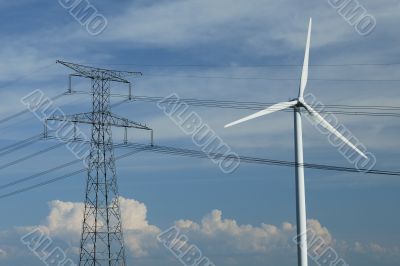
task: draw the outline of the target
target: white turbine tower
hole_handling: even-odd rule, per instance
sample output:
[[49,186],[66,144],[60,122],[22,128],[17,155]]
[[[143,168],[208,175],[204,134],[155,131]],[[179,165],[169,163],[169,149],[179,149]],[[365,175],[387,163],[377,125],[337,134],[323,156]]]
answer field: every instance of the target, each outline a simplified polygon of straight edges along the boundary
[[297,244],[298,252],[298,266],[308,266],[307,253],[306,204],[305,197],[304,170],[302,132],[302,115],[300,109],[304,108],[313,120],[336,136],[362,156],[362,157],[366,158],[368,157],[340,133],[309,105],[305,102],[303,98],[308,79],[309,59],[309,54],[311,34],[312,20],[310,17],[305,53],[298,98],[288,102],[284,102],[276,104],[246,117],[225,125],[225,128],[265,115],[269,114],[289,108],[294,108],[295,143],[296,176],[296,199],[297,221],[297,232],[298,240]]

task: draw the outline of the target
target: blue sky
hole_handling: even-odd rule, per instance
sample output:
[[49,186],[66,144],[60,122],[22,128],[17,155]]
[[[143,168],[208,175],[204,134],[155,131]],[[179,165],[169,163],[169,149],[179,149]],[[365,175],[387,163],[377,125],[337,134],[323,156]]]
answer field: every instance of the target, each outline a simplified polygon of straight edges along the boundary
[[[96,66],[144,72],[142,77],[134,79],[134,94],[161,97],[176,93],[183,98],[270,102],[286,101],[296,96],[301,68],[308,18],[314,17],[311,58],[312,66],[307,90],[325,104],[399,106],[398,81],[384,81],[398,79],[400,65],[377,65],[325,66],[349,64],[396,64],[400,55],[398,30],[400,2],[392,0],[378,1],[365,0],[359,1],[377,20],[376,28],[368,36],[361,36],[326,0],[296,1],[292,0],[274,1],[261,0],[235,1],[220,0],[154,1],[89,1],[107,19],[108,25],[100,35],[93,36],[56,1],[21,0],[14,2],[0,0],[1,17],[0,84],[1,117],[6,117],[24,109],[19,99],[33,90],[40,89],[50,97],[66,91],[68,69],[54,62],[58,59]],[[295,233],[295,214],[294,171],[290,168],[242,163],[235,173],[225,175],[212,161],[143,152],[116,162],[126,228],[126,238],[129,262],[135,265],[181,265],[178,261],[156,241],[155,235],[175,224],[217,265],[294,265],[296,261],[295,247],[291,240]],[[349,265],[398,265],[400,261],[400,218],[398,211],[400,183],[398,177],[391,177],[321,171],[306,169],[307,206],[309,225],[322,235]],[[0,226],[0,265],[43,265],[20,242],[20,236],[34,226],[41,226],[75,261],[80,228],[79,212],[84,195],[84,175],[78,175],[49,185],[0,200],[1,221]],[[283,111],[228,130],[222,126],[253,111],[191,107],[237,154],[292,161],[294,156],[293,143],[293,116]],[[336,116],[376,157],[378,169],[398,170],[400,122],[397,117]],[[133,120],[145,123],[154,129],[156,144],[199,149],[154,103],[134,102],[120,105],[112,111]],[[63,146],[52,151],[0,171],[0,185],[39,172],[74,159],[73,155]],[[352,167],[350,163],[304,118],[305,162]],[[0,143],[3,147],[42,132],[42,124],[32,113],[27,114],[0,124]],[[87,94],[60,97],[54,104],[69,114],[90,110],[90,99]],[[38,142],[19,151],[2,157],[2,164],[55,144],[51,140]],[[78,169],[79,164],[31,182],[3,190],[1,194]],[[317,79],[374,79],[382,81],[330,81]],[[145,135],[133,135],[131,141],[146,142]],[[117,93],[126,93],[126,88],[117,85],[112,88]],[[88,83],[78,81],[73,85],[88,90]],[[115,142],[122,142],[119,130],[114,132]],[[265,65],[293,65],[269,67]]]

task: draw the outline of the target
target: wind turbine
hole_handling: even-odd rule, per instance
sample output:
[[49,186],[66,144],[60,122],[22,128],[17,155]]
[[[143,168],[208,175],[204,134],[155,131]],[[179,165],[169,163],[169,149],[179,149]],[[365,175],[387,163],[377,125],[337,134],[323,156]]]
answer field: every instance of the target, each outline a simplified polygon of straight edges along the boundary
[[302,119],[301,108],[304,108],[309,115],[313,120],[336,136],[363,157],[367,159],[367,156],[354,145],[331,125],[319,114],[310,106],[305,102],[303,98],[308,79],[309,61],[309,56],[312,22],[312,18],[310,18],[306,44],[305,54],[300,83],[299,94],[297,98],[288,102],[282,102],[271,106],[263,110],[233,122],[225,125],[225,128],[233,126],[258,117],[266,115],[289,108],[294,108],[294,122],[295,144],[296,178],[296,189],[297,233],[298,266],[308,266],[307,251],[307,239],[306,216],[305,186],[304,181],[303,141],[302,140]]

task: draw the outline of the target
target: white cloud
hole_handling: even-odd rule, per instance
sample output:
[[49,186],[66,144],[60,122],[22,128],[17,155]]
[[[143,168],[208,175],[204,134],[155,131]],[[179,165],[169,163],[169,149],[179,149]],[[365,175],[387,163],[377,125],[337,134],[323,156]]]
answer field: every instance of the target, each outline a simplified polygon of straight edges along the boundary
[[[213,210],[202,218],[200,222],[182,219],[177,220],[174,225],[189,238],[189,242],[198,246],[202,252],[211,258],[215,255],[216,259],[223,254],[231,254],[222,260],[222,264],[240,263],[239,257],[245,254],[263,258],[266,262],[272,256],[277,256],[284,261],[285,257],[281,258],[279,254],[291,254],[290,257],[295,257],[296,251],[293,239],[296,233],[295,226],[288,222],[283,222],[280,226],[263,223],[257,226],[246,224],[240,224],[234,219],[224,218],[221,210]],[[146,205],[133,199],[128,199],[121,197],[120,202],[123,221],[125,242],[128,256],[143,260],[170,255],[166,254],[163,246],[157,240],[157,236],[163,230],[148,221]],[[64,241],[70,245],[69,250],[76,255],[78,250],[83,208],[83,203],[65,202],[56,200],[49,203],[50,211],[45,223],[38,226],[53,238],[59,241]],[[344,241],[336,241],[328,229],[317,220],[312,219],[308,221],[308,228],[324,240],[325,244],[334,248],[340,253],[346,254],[351,253],[366,256],[372,254],[376,257],[389,256],[393,258],[400,256],[399,247],[384,247],[375,243],[368,244],[357,242],[350,244]],[[19,232],[26,232],[34,227],[19,228]],[[0,248],[0,257],[8,254]]]
[[[144,204],[132,199],[126,199],[121,196],[120,201],[121,212],[125,234],[125,240],[128,247],[132,252],[134,256],[142,256],[147,254],[146,249],[156,246],[156,236],[161,230],[155,226],[149,224],[147,220],[147,208]],[[69,242],[73,245],[77,245],[80,236],[82,225],[84,203],[66,202],[56,200],[49,203],[50,212],[46,219],[46,224],[38,226],[50,236],[62,239]],[[33,227],[26,227],[25,230],[31,230]]]
[[47,218],[47,223],[46,227],[50,235],[63,235],[67,236],[71,235],[75,236],[80,233],[80,230],[82,226],[83,210],[84,204],[82,203],[63,202],[58,200],[49,203],[50,209],[50,213]]
[[221,210],[214,210],[202,219],[200,224],[187,220],[179,220],[174,224],[196,242],[201,243],[207,247],[211,245],[214,251],[237,253],[261,253],[282,248],[286,248],[290,243],[290,237],[293,233],[293,227],[286,222],[282,228],[273,225],[263,224],[259,226],[245,225],[241,225],[232,219],[223,219]]
[[115,40],[134,40],[137,42],[148,43],[156,45],[170,45],[174,46],[196,42],[201,42],[220,39],[231,33],[227,31],[224,33],[223,29],[230,24],[236,23],[251,16],[256,17],[254,13],[254,2],[260,1],[250,1],[251,3],[239,2],[234,5],[230,4],[229,1],[214,1],[208,0],[204,1],[194,0],[189,1],[170,1],[148,6],[139,7],[134,5],[127,9],[125,13],[111,20],[110,24],[113,30],[105,33],[106,37]]
[[315,234],[323,239],[326,245],[333,245],[333,238],[329,231],[326,227],[323,227],[319,221],[314,219],[310,219],[309,221],[308,219],[307,225],[308,229],[312,230],[314,233]]
[[[99,38],[103,40],[129,43],[133,45],[144,46],[170,47],[177,48],[185,46],[223,42],[227,45],[231,44],[240,45],[244,51],[260,55],[282,55],[290,49],[303,49],[308,16],[315,17],[313,45],[314,48],[356,39],[360,37],[352,27],[329,5],[328,1],[297,2],[285,0],[281,1],[257,0],[235,1],[234,5],[230,0],[196,0],[176,1],[156,1],[152,4],[144,5],[132,4],[127,6],[122,13],[109,16],[109,27]],[[374,15],[379,16],[378,25],[388,24],[388,18],[393,18],[393,6],[395,2],[377,6],[373,1],[364,1],[363,5]],[[375,54],[383,54],[377,50]]]
[[[7,80],[17,78],[20,73],[32,73],[39,66],[53,63],[55,55],[69,56],[79,61],[109,61],[109,54],[87,53],[87,49],[91,49],[91,45],[117,48],[110,53],[118,54],[119,43],[134,50],[138,45],[147,48],[154,46],[161,47],[163,51],[172,47],[195,47],[199,44],[208,45],[204,53],[210,57],[224,49],[232,47],[243,49],[250,62],[257,56],[267,64],[270,58],[261,56],[267,55],[280,62],[289,58],[291,62],[301,61],[307,24],[307,17],[313,13],[315,19],[312,46],[312,60],[320,62],[361,62],[368,53],[368,62],[386,61],[394,56],[384,57],[389,49],[376,49],[374,39],[356,39],[360,36],[324,1],[310,3],[287,1],[270,1],[262,0],[238,1],[233,4],[229,0],[213,1],[187,0],[189,1],[156,1],[140,5],[132,3],[125,6],[122,13],[108,14],[109,28],[100,37],[92,38],[74,21],[65,26],[55,26],[50,29],[33,29],[28,35],[4,37],[4,48],[0,54],[0,79]],[[289,83],[263,81],[255,83],[251,81],[240,83],[227,80],[222,81],[208,80],[179,79],[173,76],[189,74],[187,70],[179,71],[175,69],[166,73],[164,77],[150,76],[144,77],[144,82],[139,84],[138,94],[147,94],[154,91],[156,96],[165,95],[167,86],[187,97],[252,100],[271,102],[286,100],[295,95],[297,82]],[[278,114],[229,130],[221,131],[221,136],[235,148],[239,149],[277,146],[292,150],[292,117],[287,114]],[[313,91],[327,103],[355,105],[354,98],[358,105],[396,105],[397,90],[386,89],[384,94],[377,96],[376,87],[365,86],[338,91],[342,85],[311,82],[307,92]],[[394,133],[383,132],[390,124],[397,125],[392,120],[364,121],[358,116],[351,119],[341,116],[339,120],[352,129],[355,135],[370,149],[397,151],[399,146]],[[298,77],[298,71],[291,71],[261,68],[256,70],[230,68],[230,70],[203,69],[196,74],[207,76],[245,76]],[[372,1],[365,1],[365,5],[380,18],[377,34],[390,34],[388,23],[393,23],[395,10],[399,7],[394,0],[385,5],[379,5]],[[188,139],[175,128],[167,127],[172,123],[158,112],[157,117],[150,120],[156,131],[158,141],[168,140],[172,138]],[[219,111],[218,116],[212,110],[203,113],[207,123],[213,125],[215,129],[220,129],[222,124],[252,112],[243,110],[235,111]],[[7,90],[3,90],[0,110],[4,112],[17,111],[18,107],[17,103],[22,94],[17,94],[15,88],[24,86],[18,85]],[[317,78],[328,75],[329,78],[355,78],[354,70],[330,69],[312,69],[311,76]],[[398,73],[385,69],[368,68],[358,73],[361,78],[368,77],[395,78]],[[313,129],[305,135],[305,144],[323,149],[330,144]],[[68,45],[73,42],[80,42],[80,46]],[[175,50],[180,59],[183,52]],[[45,77],[48,73],[44,71],[39,75]],[[309,15],[305,10],[312,5]],[[323,54],[319,51],[320,47],[326,50]],[[58,80],[66,79],[64,74]],[[399,37],[395,34],[390,40]],[[29,78],[38,77],[37,73]],[[214,45],[219,41],[223,45]],[[372,45],[366,46],[367,40]],[[62,92],[61,87],[55,91]],[[57,68],[66,73],[62,68]]]
[[[202,219],[200,224],[189,220],[178,220],[175,224],[184,232],[193,237],[194,242],[202,242],[206,245],[213,245],[216,243],[227,243],[227,245],[217,245],[224,250],[232,250],[238,252],[261,252],[288,245],[290,240],[290,236],[293,232],[293,227],[290,223],[286,222],[279,228],[273,225],[262,224],[258,227],[250,225],[239,225],[234,219],[222,219],[222,211],[218,210],[214,210]],[[121,197],[120,202],[126,244],[132,255],[138,257],[145,256],[159,248],[156,237],[162,230],[156,226],[148,223],[147,216],[147,208],[144,204],[132,199],[128,199]],[[82,203],[64,202],[56,200],[49,203],[50,212],[46,219],[46,223],[39,226],[51,236],[63,239],[73,244],[77,243],[81,229],[82,216],[84,204]]]
[[147,208],[144,204],[132,199],[126,199],[120,196],[120,203],[124,230],[125,240],[127,246],[134,256],[139,257],[148,255],[149,250],[157,248],[156,235],[160,232],[159,228],[153,225],[150,225],[147,219]]
[[[302,31],[296,32],[300,28],[305,28],[308,20],[291,16],[297,9],[295,3],[258,0],[237,1],[233,4],[227,0],[214,1],[210,0],[191,0],[189,1],[173,1],[161,2],[150,5],[140,6],[133,4],[125,9],[125,12],[109,19],[109,28],[99,37],[109,41],[119,41],[130,42],[134,44],[176,47],[213,42],[225,41],[244,44],[246,48],[251,49],[257,53],[266,54],[274,53],[276,55],[278,48],[282,48],[282,44],[288,47],[300,47],[299,40],[305,39]],[[339,35],[334,33],[325,34],[323,38],[333,40]],[[286,14],[281,14],[282,5],[286,6]],[[322,38],[318,38],[318,44],[321,43]],[[268,39],[269,45],[264,45]],[[288,23],[278,23],[284,21]]]
[[7,252],[4,250],[0,248],[0,259],[5,258],[7,256]]
[[385,247],[376,243],[373,242],[369,243],[361,243],[357,241],[358,242],[355,242],[353,246],[350,247],[350,249],[358,253],[365,254],[373,254],[376,256],[385,256],[396,257],[400,257],[400,248],[396,246],[394,247]]
[[[51,65],[55,63],[55,59],[48,57],[45,51],[28,46],[19,43],[9,42],[10,43],[4,42],[5,47],[0,51],[0,81],[8,81],[16,79],[22,77],[20,76],[29,75],[31,79],[35,76],[32,75],[40,69]],[[38,76],[36,74],[36,79]]]

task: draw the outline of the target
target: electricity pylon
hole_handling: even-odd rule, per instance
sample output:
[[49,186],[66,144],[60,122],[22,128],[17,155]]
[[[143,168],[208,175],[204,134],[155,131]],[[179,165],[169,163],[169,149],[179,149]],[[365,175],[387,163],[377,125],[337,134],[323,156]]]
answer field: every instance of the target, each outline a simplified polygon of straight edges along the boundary
[[131,83],[124,77],[142,74],[138,72],[129,72],[95,68],[61,61],[57,62],[75,71],[69,78],[69,93],[73,92],[71,86],[71,77],[78,77],[91,79],[92,112],[71,115],[53,116],[46,120],[69,122],[74,124],[83,123],[91,125],[91,131],[90,152],[86,161],[88,170],[86,186],[86,195],[84,205],[84,212],[80,248],[79,265],[88,265],[92,266],[99,265],[117,266],[126,265],[121,215],[118,197],[118,189],[111,126],[121,127],[125,129],[125,138],[123,142],[127,142],[127,128],[133,128],[151,131],[151,143],[153,138],[153,131],[145,125],[123,118],[111,113],[110,98],[111,81],[129,84],[129,99],[131,99]]

